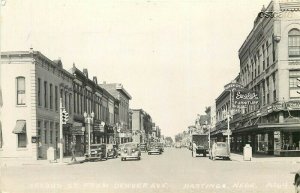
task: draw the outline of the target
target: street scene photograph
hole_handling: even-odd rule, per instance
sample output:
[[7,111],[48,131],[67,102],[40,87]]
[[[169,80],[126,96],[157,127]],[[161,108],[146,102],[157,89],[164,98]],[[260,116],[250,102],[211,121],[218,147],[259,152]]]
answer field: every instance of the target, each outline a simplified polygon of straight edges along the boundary
[[0,193],[171,193],[300,193],[300,0],[50,0],[0,0]]

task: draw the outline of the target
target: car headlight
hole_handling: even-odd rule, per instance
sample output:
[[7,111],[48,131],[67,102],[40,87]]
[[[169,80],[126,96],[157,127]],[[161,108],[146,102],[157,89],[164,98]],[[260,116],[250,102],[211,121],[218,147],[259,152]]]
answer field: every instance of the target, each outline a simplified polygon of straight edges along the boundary
[[135,152],[135,149],[132,149],[132,152]]

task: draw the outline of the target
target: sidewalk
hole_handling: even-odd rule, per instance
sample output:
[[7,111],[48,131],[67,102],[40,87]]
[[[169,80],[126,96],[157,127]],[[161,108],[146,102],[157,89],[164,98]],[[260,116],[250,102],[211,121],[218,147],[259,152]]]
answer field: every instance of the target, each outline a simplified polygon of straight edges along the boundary
[[280,157],[269,155],[260,155],[258,154],[252,155],[252,157],[251,161],[245,160],[243,158],[243,154],[234,153],[230,153],[230,157],[232,161],[245,162],[281,162],[296,163],[300,163],[300,157]]
[[85,158],[83,157],[76,157],[76,162],[72,161],[71,162],[71,157],[65,157],[64,156],[62,164],[60,161],[60,159],[54,160],[35,160],[23,158],[0,158],[0,167],[16,166],[35,165],[53,165],[51,166],[58,165],[66,165],[79,164],[84,162]]

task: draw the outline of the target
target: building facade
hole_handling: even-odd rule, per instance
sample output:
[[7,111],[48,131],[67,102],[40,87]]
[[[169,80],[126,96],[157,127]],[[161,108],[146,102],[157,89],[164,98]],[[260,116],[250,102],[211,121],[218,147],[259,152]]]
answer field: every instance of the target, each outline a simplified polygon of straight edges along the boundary
[[[1,59],[2,70],[0,76],[6,83],[2,84],[3,92],[3,105],[2,109],[5,113],[2,117],[2,131],[0,153],[0,157],[13,157],[33,159],[47,159],[47,150],[51,147],[58,150],[59,128],[59,118],[60,98],[62,98],[62,105],[69,114],[69,121],[63,128],[66,134],[70,131],[73,123],[72,105],[73,101],[72,98],[73,94],[72,85],[72,75],[62,68],[62,64],[60,60],[52,61],[40,53],[31,49],[30,51],[18,52],[1,52]],[[69,150],[69,135],[64,135],[65,144],[63,153],[68,154]]]
[[[118,121],[118,113],[115,113],[116,108],[115,107],[115,103],[118,103],[118,100],[113,97],[110,93],[98,85],[97,78],[95,75],[92,79],[89,79],[88,70],[84,68],[81,72],[74,64],[70,71],[74,77],[73,85],[74,89],[74,128],[73,137],[76,142],[76,149],[79,154],[85,153],[87,151],[88,135],[90,128],[91,143],[115,143],[116,124]],[[87,120],[84,116],[85,112],[87,116],[93,115],[89,126]]]
[[[66,124],[63,124],[63,156],[71,155],[71,141],[75,141],[76,155],[81,156],[88,151],[88,133],[90,133],[91,144],[96,143],[117,143],[119,137],[123,137],[120,141],[125,142],[130,141],[131,135],[128,113],[130,96],[120,84],[115,85],[116,94],[115,96],[98,84],[96,75],[90,80],[87,69],[79,70],[75,65],[68,71],[64,70],[61,60],[51,60],[39,52],[31,50],[29,51],[1,52],[1,59],[2,70],[0,76],[7,84],[2,84],[3,94],[3,105],[0,110],[7,113],[2,114],[0,126],[0,157],[22,158],[35,159],[49,159],[49,149],[54,148],[54,156],[58,157],[60,151],[59,146],[60,132],[59,128],[60,118],[60,100],[62,107],[69,113],[69,119]],[[118,128],[127,135],[121,136],[117,135]],[[90,117],[89,122],[87,117]]]
[[129,107],[129,102],[132,98],[130,94],[126,91],[122,84],[112,83],[108,84],[104,82],[104,83],[99,85],[107,91],[115,98],[118,100],[118,109],[119,111],[118,116],[117,131],[117,135],[118,143],[123,143],[128,142],[132,140],[132,132],[129,123],[129,112],[130,114]]
[[[255,20],[253,28],[239,50],[240,68],[240,72],[235,82],[240,84],[245,90],[253,91],[259,94],[259,103],[257,104],[244,106],[243,108],[236,108],[232,102],[238,99],[225,89],[216,100],[216,125],[211,134],[218,140],[226,141],[226,137],[221,135],[222,131],[229,127],[232,132],[231,141],[231,150],[241,152],[246,144],[250,144],[254,153],[260,153],[281,156],[300,156],[300,95],[296,92],[300,90],[297,86],[300,75],[300,1],[291,1],[283,0],[281,1],[271,1],[269,5],[261,10]],[[275,17],[267,17],[268,12],[278,16]]]
[[144,142],[143,134],[145,133],[144,126],[144,111],[141,109],[132,109],[132,138],[133,142],[141,143],[145,143]]

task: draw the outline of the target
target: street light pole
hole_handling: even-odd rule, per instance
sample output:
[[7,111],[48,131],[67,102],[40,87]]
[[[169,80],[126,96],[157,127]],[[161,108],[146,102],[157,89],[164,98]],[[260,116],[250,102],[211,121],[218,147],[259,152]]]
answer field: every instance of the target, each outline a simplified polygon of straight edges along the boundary
[[228,112],[227,117],[227,127],[228,125],[227,130],[227,138],[228,142],[227,140],[228,143],[228,147],[230,151],[230,116]]
[[211,130],[210,126],[208,126],[209,130],[209,150],[211,147],[210,148],[211,145],[211,133],[210,135]]
[[91,136],[91,122],[94,116],[94,115],[93,111],[91,114],[87,114],[85,111],[84,116],[87,120],[88,126],[88,156],[90,156],[90,152],[91,138],[90,140]]
[[91,122],[90,124],[90,117],[88,117],[88,154],[90,157],[90,143],[91,139],[90,141],[91,134],[90,127]]

